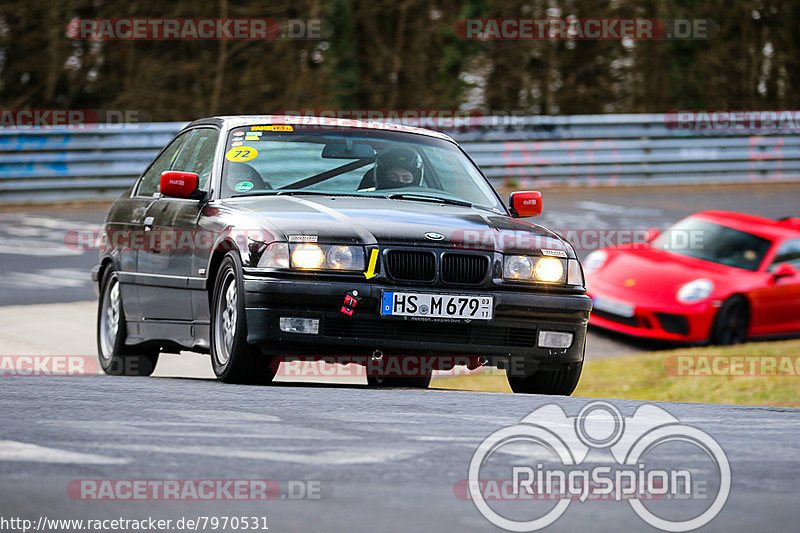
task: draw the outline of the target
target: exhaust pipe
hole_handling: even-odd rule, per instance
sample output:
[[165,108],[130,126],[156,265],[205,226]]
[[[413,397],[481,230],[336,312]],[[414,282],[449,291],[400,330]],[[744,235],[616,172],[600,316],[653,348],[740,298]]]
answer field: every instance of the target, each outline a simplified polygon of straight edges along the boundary
[[380,361],[383,357],[384,353],[380,350],[375,350],[372,355],[372,360],[375,361]]

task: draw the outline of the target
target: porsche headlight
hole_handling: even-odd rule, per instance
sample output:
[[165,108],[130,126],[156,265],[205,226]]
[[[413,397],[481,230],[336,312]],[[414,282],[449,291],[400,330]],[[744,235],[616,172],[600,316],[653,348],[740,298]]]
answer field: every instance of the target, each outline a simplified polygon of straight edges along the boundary
[[587,274],[601,267],[606,261],[608,256],[607,252],[601,250],[597,250],[590,253],[583,262],[583,271]]
[[714,285],[712,281],[708,279],[702,278],[694,280],[683,285],[679,290],[677,294],[678,301],[685,303],[693,303],[701,301],[709,297],[714,289]]
[[503,275],[504,279],[512,281],[527,281],[553,283],[566,283],[566,279],[565,260],[547,256],[541,257],[512,255],[505,257],[504,262]]

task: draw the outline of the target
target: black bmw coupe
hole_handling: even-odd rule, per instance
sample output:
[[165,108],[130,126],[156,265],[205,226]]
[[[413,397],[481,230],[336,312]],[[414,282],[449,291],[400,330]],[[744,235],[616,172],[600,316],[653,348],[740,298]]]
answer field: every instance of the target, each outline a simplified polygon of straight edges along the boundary
[[459,362],[505,368],[514,392],[571,394],[581,374],[591,300],[585,293],[582,269],[571,246],[557,234],[522,219],[542,212],[540,192],[513,192],[508,208],[469,156],[449,136],[433,131],[384,123],[283,116],[232,116],[201,119],[186,126],[159,154],[132,187],[111,206],[103,230],[100,260],[93,272],[99,294],[97,334],[100,364],[108,374],[145,375],[152,373],[160,354],[188,350],[210,354],[217,377],[226,382],[264,383],[273,379],[279,361],[298,356],[358,361],[425,359],[413,372],[368,377],[373,386],[427,387],[432,370],[448,369]]

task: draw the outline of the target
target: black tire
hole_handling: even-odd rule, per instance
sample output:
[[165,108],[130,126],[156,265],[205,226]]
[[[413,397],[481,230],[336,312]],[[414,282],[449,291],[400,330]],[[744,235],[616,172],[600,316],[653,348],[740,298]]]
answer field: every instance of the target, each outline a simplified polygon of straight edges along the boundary
[[529,376],[521,377],[507,376],[510,387],[514,393],[557,395],[569,396],[575,389],[579,381],[581,375],[583,362],[566,365],[558,370],[540,370]]
[[157,349],[132,347],[125,344],[127,336],[127,325],[125,320],[124,309],[118,275],[113,266],[109,266],[105,271],[101,285],[97,319],[97,346],[99,363],[104,372],[109,375],[136,376],[148,376],[152,374],[158,361],[159,353]]
[[231,383],[262,384],[269,383],[276,374],[270,365],[271,358],[263,355],[259,349],[247,343],[247,331],[241,261],[237,253],[229,251],[220,265],[212,292],[211,305],[211,336],[210,340],[212,364],[215,374],[220,381]]
[[725,301],[716,314],[712,325],[710,338],[711,344],[720,345],[729,345],[742,343],[746,339],[749,326],[749,311],[747,303],[741,296],[734,296]]

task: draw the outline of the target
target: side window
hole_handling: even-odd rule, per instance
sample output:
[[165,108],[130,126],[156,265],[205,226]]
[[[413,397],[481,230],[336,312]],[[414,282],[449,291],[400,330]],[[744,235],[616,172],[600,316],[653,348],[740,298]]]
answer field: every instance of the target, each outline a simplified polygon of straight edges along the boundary
[[219,135],[219,131],[214,128],[200,128],[193,130],[190,138],[185,144],[178,157],[172,166],[172,170],[191,172],[198,174],[198,187],[204,190],[208,190],[208,183],[212,172],[215,152]]
[[769,269],[770,271],[782,263],[789,263],[799,268],[800,268],[800,239],[792,239],[781,244],[777,252]]
[[189,138],[190,132],[185,132],[172,141],[168,146],[156,159],[151,165],[142,178],[139,184],[138,189],[136,194],[140,196],[151,196],[159,191],[161,173],[170,169],[174,161],[185,141]]

